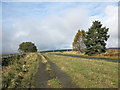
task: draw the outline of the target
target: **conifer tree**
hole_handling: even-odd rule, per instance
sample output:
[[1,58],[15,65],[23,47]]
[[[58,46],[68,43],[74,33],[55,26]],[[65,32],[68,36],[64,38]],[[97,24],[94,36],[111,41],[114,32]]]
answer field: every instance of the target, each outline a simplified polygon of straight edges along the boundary
[[86,38],[85,36],[86,40],[85,38],[84,42],[86,46],[85,54],[90,55],[97,54],[101,54],[99,53],[105,52],[106,47],[104,46],[106,46],[106,42],[104,41],[107,41],[109,37],[109,35],[107,35],[109,28],[103,27],[102,26],[101,22],[99,21],[94,21],[91,27],[90,27],[88,32],[86,32]]

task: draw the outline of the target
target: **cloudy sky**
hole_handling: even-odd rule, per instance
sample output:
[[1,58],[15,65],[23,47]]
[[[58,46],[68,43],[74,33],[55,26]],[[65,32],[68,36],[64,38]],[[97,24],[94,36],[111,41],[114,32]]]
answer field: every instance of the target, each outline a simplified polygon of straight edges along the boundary
[[108,39],[106,48],[113,47],[117,47],[118,45],[118,3],[116,2],[76,2],[26,2],[2,2],[2,53],[5,54],[10,53],[14,53],[18,52],[19,44],[23,42],[29,41],[35,43],[38,49],[38,51],[48,50],[57,49],[61,49],[72,48],[72,44],[75,35],[78,30],[78,29],[88,31],[88,29],[92,24],[92,22],[96,20],[100,20],[103,25],[109,28],[109,32],[110,36],[109,41]]

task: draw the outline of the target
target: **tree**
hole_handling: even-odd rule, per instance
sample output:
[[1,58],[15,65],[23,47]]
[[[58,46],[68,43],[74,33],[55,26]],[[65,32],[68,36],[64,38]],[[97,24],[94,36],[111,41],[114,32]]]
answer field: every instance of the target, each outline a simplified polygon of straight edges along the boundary
[[107,41],[110,36],[111,35],[107,35],[109,28],[103,27],[102,26],[101,22],[99,21],[93,21],[93,23],[91,27],[90,27],[88,32],[86,32],[86,38],[85,36],[86,40],[85,38],[84,42],[86,46],[85,54],[89,55],[98,54],[105,52],[106,47],[104,46],[106,46],[106,42],[104,41]]
[[83,30],[80,31],[79,29],[76,35],[75,36],[73,44],[72,42],[73,50],[74,51],[79,51],[83,52],[83,51],[85,47],[84,41],[85,37],[85,31]]
[[24,42],[19,45],[19,50],[18,48],[19,52],[37,52],[37,49],[35,45],[33,44],[35,43],[29,42]]
[[84,43],[85,38],[86,34],[84,30],[81,30],[81,40],[80,45],[81,43],[80,47],[81,45],[80,49],[82,53],[86,47]]
[[78,41],[78,40],[80,36],[80,30],[78,30],[77,34],[75,36],[73,44],[73,49],[74,51],[78,51],[80,46],[79,42]]

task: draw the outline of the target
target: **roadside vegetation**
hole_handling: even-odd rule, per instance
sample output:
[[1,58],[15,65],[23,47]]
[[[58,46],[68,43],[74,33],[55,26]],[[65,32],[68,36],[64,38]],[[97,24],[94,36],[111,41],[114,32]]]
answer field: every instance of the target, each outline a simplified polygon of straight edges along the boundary
[[93,58],[98,58],[99,60],[99,58],[103,59],[107,59],[120,60],[120,49],[108,49],[108,51],[107,49],[105,53],[103,53],[96,55],[88,56],[90,55],[85,55],[85,54],[78,51],[73,51],[59,52],[52,52],[50,53],[57,54],[65,55],[76,56],[84,57]]
[[[103,61],[104,60],[99,60],[83,59],[72,57],[61,56],[55,55],[51,53],[28,53],[23,57],[22,57],[19,59],[14,60],[14,63],[11,63],[7,66],[3,66],[2,77],[2,88],[36,88],[35,83],[40,83],[38,87],[37,88],[45,88],[43,87],[50,88],[63,88],[64,87],[64,83],[60,81],[60,78],[64,78],[64,75],[61,76],[55,73],[59,72],[60,71],[55,72],[56,67],[52,66],[51,65],[49,61],[48,63],[48,59],[54,64],[62,71],[71,79],[71,83],[75,84],[74,85],[74,88],[117,88],[118,86],[118,63]],[[40,78],[42,78],[43,80],[44,75],[47,76],[43,73],[44,74],[39,73],[40,76],[35,77],[36,73],[42,72],[41,70],[43,70],[42,67],[41,66],[42,62],[45,66],[45,71],[48,72],[47,80],[43,82]],[[39,68],[40,66],[41,68]]]
[[72,81],[76,86],[76,88],[118,88],[118,63],[109,62],[101,60],[101,61],[87,59],[83,59],[71,57],[59,56],[48,53],[43,54],[46,56],[54,63],[63,71],[72,79]]
[[32,77],[34,76],[37,71],[37,69],[39,65],[39,60],[40,56],[36,53],[29,53],[24,57],[19,58],[21,59],[14,59],[14,63],[11,63],[7,66],[3,66],[2,77],[2,88],[30,88],[31,86]]

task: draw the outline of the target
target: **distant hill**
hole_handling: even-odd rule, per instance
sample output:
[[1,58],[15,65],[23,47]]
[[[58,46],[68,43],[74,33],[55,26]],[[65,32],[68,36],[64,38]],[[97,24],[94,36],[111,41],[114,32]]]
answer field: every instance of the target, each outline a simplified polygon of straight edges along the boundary
[[[68,51],[72,51],[72,49],[60,49],[58,50],[52,50],[40,51],[41,53],[46,52],[59,52]],[[109,49],[120,49],[120,48],[114,47],[110,47],[112,48],[106,48]]]
[[59,52],[68,51],[72,51],[72,49],[61,49],[59,50],[52,50],[40,51],[41,53],[44,52]]
[[109,49],[120,49],[120,47],[112,47],[110,48],[106,48]]

